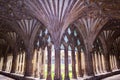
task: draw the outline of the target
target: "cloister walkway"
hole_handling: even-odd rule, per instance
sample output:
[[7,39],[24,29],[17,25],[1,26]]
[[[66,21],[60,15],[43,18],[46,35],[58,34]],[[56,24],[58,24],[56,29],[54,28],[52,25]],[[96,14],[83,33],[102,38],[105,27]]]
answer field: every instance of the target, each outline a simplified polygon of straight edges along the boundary
[[14,79],[7,77],[3,75],[0,75],[0,80],[14,80]]
[[[120,80],[120,74],[117,75],[113,75],[115,76],[108,77],[104,79],[101,80]],[[7,77],[3,75],[0,75],[0,80],[14,80],[14,79]]]
[[120,74],[116,75],[103,79],[101,80],[120,80]]

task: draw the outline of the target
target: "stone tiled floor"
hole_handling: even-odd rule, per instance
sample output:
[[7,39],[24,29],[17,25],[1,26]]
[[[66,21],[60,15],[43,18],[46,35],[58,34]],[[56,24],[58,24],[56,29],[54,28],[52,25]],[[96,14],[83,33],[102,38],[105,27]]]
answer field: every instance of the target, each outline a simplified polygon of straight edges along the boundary
[[120,74],[119,75],[115,75],[101,80],[120,80]]
[[0,80],[15,80],[2,75],[0,75]]

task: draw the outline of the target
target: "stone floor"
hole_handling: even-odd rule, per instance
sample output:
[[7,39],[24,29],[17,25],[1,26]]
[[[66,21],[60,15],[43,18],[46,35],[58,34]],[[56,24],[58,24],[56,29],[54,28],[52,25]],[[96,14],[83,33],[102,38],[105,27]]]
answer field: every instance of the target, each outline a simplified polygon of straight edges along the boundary
[[15,80],[2,75],[0,75],[0,80]]
[[[101,80],[120,80],[120,74],[119,75],[115,75]],[[15,80],[2,75],[0,75],[0,80]]]
[[101,80],[120,80],[120,74],[119,75],[115,75]]

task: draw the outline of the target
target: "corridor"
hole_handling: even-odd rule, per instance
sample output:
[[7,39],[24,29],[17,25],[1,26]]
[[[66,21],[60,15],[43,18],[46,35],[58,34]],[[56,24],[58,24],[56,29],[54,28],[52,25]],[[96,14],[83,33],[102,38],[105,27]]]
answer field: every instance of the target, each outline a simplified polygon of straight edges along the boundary
[[[120,80],[120,74],[116,75],[103,79],[101,80]],[[0,75],[0,80],[14,80],[14,79],[6,77],[7,76]]]
[[116,75],[103,79],[101,80],[120,80],[120,74]]
[[[32,80],[36,79],[45,80],[79,80],[83,79],[94,80],[101,80],[106,77],[114,75],[120,74],[120,0],[0,0],[0,74],[8,77],[2,76],[0,78],[0,80],[11,80],[6,78],[10,77],[16,80]],[[113,80],[120,80],[117,75]]]
[[0,75],[0,80],[15,80],[2,75]]

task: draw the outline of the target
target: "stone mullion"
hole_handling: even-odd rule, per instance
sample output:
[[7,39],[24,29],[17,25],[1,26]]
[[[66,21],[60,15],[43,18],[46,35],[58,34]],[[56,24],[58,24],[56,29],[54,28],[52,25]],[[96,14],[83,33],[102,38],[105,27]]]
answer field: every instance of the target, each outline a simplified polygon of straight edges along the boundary
[[115,70],[115,65],[114,54],[113,55],[113,70]]
[[39,73],[38,71],[39,78],[41,74],[41,68],[42,70],[41,64],[42,66],[42,59],[41,61],[42,57],[42,49],[40,47],[38,54],[39,52],[39,56],[38,65],[38,69]]
[[20,72],[20,54],[19,52],[18,63],[18,75]]
[[112,59],[113,69],[113,71],[115,67],[114,62],[114,55],[112,53]]
[[19,70],[19,54],[18,52],[17,59],[17,64],[16,73],[20,72],[19,71],[18,68]]
[[98,56],[99,62],[99,67],[100,73],[102,73],[102,69],[101,60],[100,52],[98,52]]
[[103,73],[104,72],[103,63],[102,57],[102,53],[100,51],[100,55],[101,67],[101,72]]
[[0,49],[0,69],[1,71],[2,62],[2,58],[1,54],[2,54]]
[[98,68],[98,73],[102,72],[100,70],[100,64],[99,55],[98,51],[96,52],[97,56]]
[[117,51],[116,55],[116,59],[117,69],[120,69],[120,63],[119,60],[120,62],[119,57],[119,53]]
[[104,65],[103,53],[101,53],[101,58],[102,70],[103,74],[105,72]]
[[9,57],[8,59],[8,54],[6,54],[7,58],[6,64],[6,68],[5,71],[8,72],[9,67],[8,63],[9,59],[8,61]]
[[0,69],[2,72],[3,60],[3,56],[1,54],[3,53],[0,53]]
[[113,70],[113,66],[112,55],[110,57],[111,62],[110,60],[111,67],[111,70]]
[[110,63],[110,67],[112,71],[112,65],[111,54],[109,57]]
[[115,64],[114,55],[114,53],[112,57],[113,61],[113,70],[115,70]]
[[12,66],[11,73],[15,73],[17,68],[17,57],[18,53],[17,55],[17,49],[15,49],[13,53],[13,55]]
[[96,64],[95,55],[95,51],[92,55],[93,66],[94,74],[98,73],[97,72],[96,69]]
[[41,63],[41,69],[40,73],[41,71],[40,75],[40,79],[46,78],[45,77],[44,73],[45,75],[44,71],[45,73],[45,67],[44,69],[45,65],[44,66],[45,62],[44,60],[45,58],[45,49],[44,47],[41,51],[41,60],[42,58]]
[[23,53],[21,51],[21,65],[20,72],[22,75],[22,70],[23,64],[22,66],[23,62]]
[[40,77],[39,72],[39,66],[40,58],[39,60],[40,56],[39,49],[37,50],[37,54],[36,58],[37,56],[36,63],[36,71],[37,69],[36,73],[36,77]]
[[82,77],[83,75],[82,70],[81,57],[81,48],[78,52],[78,58],[77,56],[78,60],[78,77]]
[[111,68],[113,71],[113,55],[111,53],[111,66],[112,64]]
[[25,52],[23,52],[23,63],[22,72],[24,75],[24,68],[25,64],[24,66],[25,62]]
[[5,53],[3,54],[4,58],[3,61],[3,65],[2,70],[5,71],[7,67],[7,53],[9,49],[9,46],[8,46]]
[[105,67],[107,72],[111,71],[110,66],[110,58],[109,53],[105,53],[104,57],[105,55],[105,61],[104,59],[105,63]]
[[21,62],[21,53],[20,51],[19,58],[19,74],[20,74]]
[[103,68],[103,72],[106,72],[105,67],[105,63],[103,54],[103,52],[101,56]]
[[117,69],[117,63],[116,58],[116,54],[114,55],[115,63],[115,69]]
[[6,69],[7,62],[7,58],[6,54],[4,54],[3,65],[2,70],[5,71]]
[[38,66],[37,68],[38,62],[38,53],[37,49],[35,49],[34,54],[34,77],[38,77]]
[[47,49],[48,54],[46,55],[48,55],[48,59],[47,68],[47,79],[45,80],[52,80],[51,73],[51,46],[48,46]]
[[20,54],[19,52],[18,61],[18,73],[19,75],[20,63]]
[[37,58],[37,51],[38,50],[34,49],[33,58],[33,74],[35,78],[36,76],[36,72],[37,72],[36,68],[36,64],[37,60],[36,62]]
[[70,80],[69,75],[69,70],[68,57],[68,46],[65,46],[64,55],[65,53],[65,60],[64,58],[65,62],[65,79],[63,80]]
[[96,70],[96,75],[98,72],[98,64],[97,55],[96,50],[94,56],[95,60],[95,64]]
[[111,70],[113,70],[113,55],[111,53]]
[[7,62],[6,71],[9,72],[9,71],[10,63],[9,65],[10,61],[9,58],[9,54],[7,54]]
[[24,64],[23,65],[24,61],[24,54],[22,50],[22,61],[21,70],[21,74],[23,74],[23,70]]
[[77,79],[76,70],[76,65],[75,54],[75,50],[76,49],[72,48],[73,49],[71,54],[72,58],[72,77],[73,79]]
[[114,64],[115,68],[113,69],[116,69],[116,65],[115,54],[114,57]]
[[115,65],[114,54],[113,50],[112,49],[112,56],[113,66],[113,70],[115,70]]
[[[2,58],[0,54],[0,70],[1,70],[1,66],[2,66]],[[1,54],[1,53],[0,53]]]
[[117,69],[117,65],[116,56],[114,56],[115,62],[115,69]]
[[102,64],[101,53],[99,51],[99,56],[100,68],[100,72],[103,73]]
[[95,64],[96,63],[95,65],[96,69],[96,75],[98,72],[98,63],[96,51],[95,52],[95,58],[94,56],[95,60]]
[[98,55],[96,51],[96,55],[97,67],[97,75],[100,71],[99,70],[99,64]]
[[115,54],[114,52],[114,56],[115,66],[115,71],[117,69],[116,60]]

